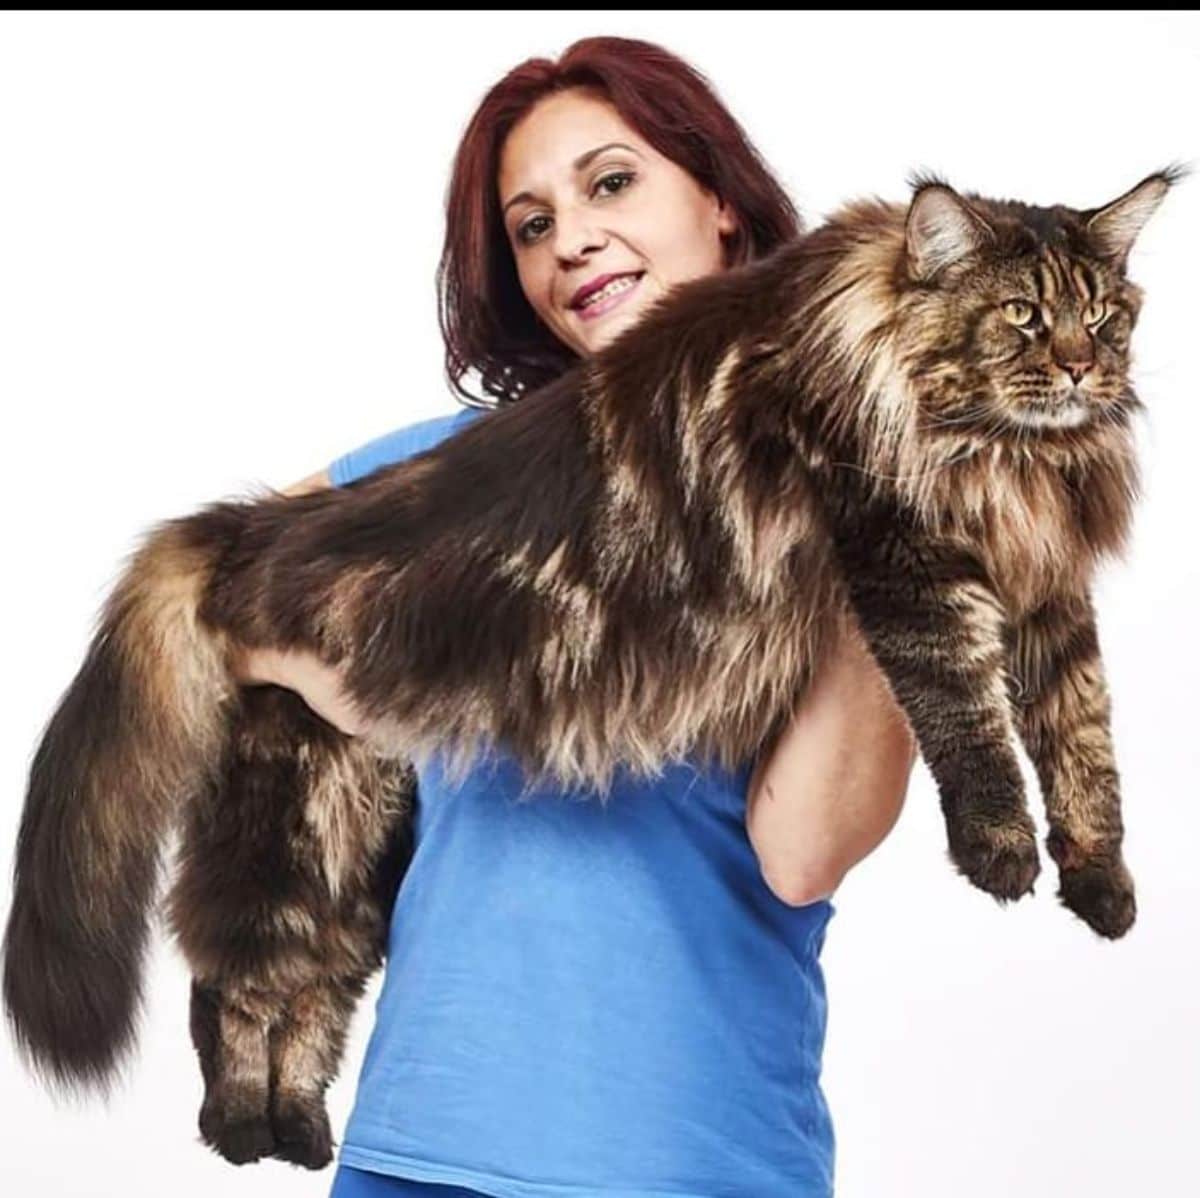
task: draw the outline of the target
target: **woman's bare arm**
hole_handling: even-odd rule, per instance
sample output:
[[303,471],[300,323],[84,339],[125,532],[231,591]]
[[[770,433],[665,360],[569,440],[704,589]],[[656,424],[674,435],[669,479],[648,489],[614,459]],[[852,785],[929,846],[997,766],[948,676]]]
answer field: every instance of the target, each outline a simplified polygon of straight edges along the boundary
[[[294,691],[320,716],[349,735],[359,735],[367,726],[343,691],[339,675],[311,653],[270,649],[243,649],[234,654],[231,664],[234,676],[243,685],[278,685]],[[316,472],[280,491],[282,495],[297,496],[333,486],[327,469]]]
[[309,476],[286,488],[282,489],[281,493],[288,496],[300,495],[332,487],[332,480],[327,469],[323,469]]
[[768,886],[782,900],[797,907],[831,895],[849,869],[880,845],[899,817],[916,753],[916,740],[880,669],[856,629],[843,637],[819,672],[803,704],[774,745],[762,753],[751,776],[747,800],[746,828]]

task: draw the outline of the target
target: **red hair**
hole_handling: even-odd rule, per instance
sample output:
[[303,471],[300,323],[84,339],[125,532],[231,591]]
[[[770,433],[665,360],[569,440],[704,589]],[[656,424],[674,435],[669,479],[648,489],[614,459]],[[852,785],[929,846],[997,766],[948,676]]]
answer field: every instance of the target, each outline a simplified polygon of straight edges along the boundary
[[[510,402],[556,378],[579,359],[545,327],[524,296],[500,212],[496,186],[501,148],[509,131],[541,98],[579,86],[602,93],[626,122],[660,153],[690,173],[699,185],[730,204],[737,217],[737,229],[726,244],[727,267],[762,256],[801,232],[801,221],[791,201],[705,77],[681,59],[653,43],[616,37],[592,37],[575,42],[556,60],[535,57],[516,66],[488,91],[468,124],[456,154],[446,201],[446,234],[437,274],[439,322],[445,346],[447,378],[466,406],[491,407]],[[467,391],[461,381],[470,369],[478,370],[484,392],[496,399],[492,403]]]

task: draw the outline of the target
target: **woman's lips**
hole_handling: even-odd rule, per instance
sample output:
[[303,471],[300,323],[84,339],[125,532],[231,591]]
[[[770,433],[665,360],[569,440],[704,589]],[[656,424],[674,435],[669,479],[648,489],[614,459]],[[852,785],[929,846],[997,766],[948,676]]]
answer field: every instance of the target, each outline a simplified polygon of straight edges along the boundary
[[571,309],[578,315],[581,320],[591,320],[603,315],[621,304],[637,291],[644,276],[643,272],[635,277],[632,285],[626,287],[616,294],[582,308]]

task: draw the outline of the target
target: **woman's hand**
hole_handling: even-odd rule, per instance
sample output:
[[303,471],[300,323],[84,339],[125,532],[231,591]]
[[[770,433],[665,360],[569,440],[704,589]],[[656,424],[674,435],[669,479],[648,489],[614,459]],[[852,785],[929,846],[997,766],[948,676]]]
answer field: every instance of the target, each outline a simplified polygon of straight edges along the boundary
[[232,653],[230,665],[234,678],[243,685],[277,685],[295,691],[315,713],[350,736],[361,735],[370,725],[345,693],[340,673],[322,662],[315,655],[305,651],[242,648]]
[[[311,653],[293,650],[251,649],[241,646],[232,651],[230,665],[234,678],[243,685],[278,685],[296,692],[315,713],[350,736],[360,735],[368,725],[346,694],[340,674]],[[296,496],[329,488],[332,484],[327,470],[321,470],[280,491],[285,496]]]
[[818,672],[799,710],[773,746],[763,751],[751,776],[747,801],[746,829],[768,886],[782,900],[796,907],[832,895],[847,871],[877,847],[894,826],[900,814],[916,754],[916,738],[856,625],[845,632]]

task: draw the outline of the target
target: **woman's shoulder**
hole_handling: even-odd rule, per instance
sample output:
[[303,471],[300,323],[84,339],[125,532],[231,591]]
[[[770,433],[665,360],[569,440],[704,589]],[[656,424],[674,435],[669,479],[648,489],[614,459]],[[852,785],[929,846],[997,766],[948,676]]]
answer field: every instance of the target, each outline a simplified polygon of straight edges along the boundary
[[385,466],[394,464],[428,450],[484,414],[484,409],[464,407],[457,411],[428,418],[402,426],[367,442],[336,458],[329,466],[329,475],[334,485],[343,486],[362,478]]

